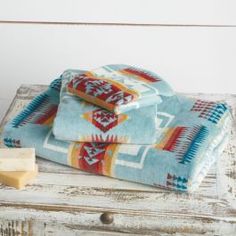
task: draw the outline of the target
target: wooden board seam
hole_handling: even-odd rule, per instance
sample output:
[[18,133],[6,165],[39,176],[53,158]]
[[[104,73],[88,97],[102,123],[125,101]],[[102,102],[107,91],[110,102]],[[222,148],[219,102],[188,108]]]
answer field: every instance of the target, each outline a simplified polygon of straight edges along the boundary
[[[23,209],[30,209],[38,211],[56,212],[60,211],[72,213],[85,212],[92,212],[99,213],[108,212],[116,214],[134,215],[150,216],[155,217],[166,216],[170,217],[170,216],[169,212],[155,212],[138,210],[109,208],[107,207],[105,208],[96,206],[96,207],[72,205],[52,205],[46,204],[48,205],[38,204],[20,204],[8,202],[1,202],[0,207],[8,208]],[[190,218],[205,219],[210,219],[216,221],[223,221],[227,222],[236,223],[236,213],[230,209],[229,209],[232,214],[232,216],[227,216],[223,215],[221,216],[207,214],[203,215],[203,214],[199,215],[195,214],[196,215],[182,213],[178,212],[179,213],[171,213],[171,217],[176,218],[181,217],[186,219]]]
[[0,24],[26,24],[55,25],[76,25],[81,26],[79,25],[90,26],[127,26],[146,27],[203,27],[220,28],[224,27],[229,28],[236,28],[236,25],[218,24],[171,24],[159,23],[161,24],[155,23],[125,23],[119,22],[121,23],[115,23],[111,22],[107,23],[103,22],[82,22],[62,21],[26,21],[18,20],[20,21],[13,20],[15,21],[7,20],[0,20]]

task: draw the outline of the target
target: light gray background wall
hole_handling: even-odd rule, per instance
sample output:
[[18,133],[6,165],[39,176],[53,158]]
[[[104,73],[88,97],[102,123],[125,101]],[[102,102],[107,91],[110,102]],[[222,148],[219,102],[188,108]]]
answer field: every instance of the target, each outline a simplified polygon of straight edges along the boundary
[[88,69],[111,63],[125,63],[144,67],[158,73],[169,82],[176,91],[191,92],[236,93],[235,83],[236,75],[236,1],[198,0],[199,1],[183,0],[174,1],[170,0],[51,0],[23,0],[19,1],[9,0],[0,0],[0,79],[1,83],[0,92],[0,109],[5,110],[19,85],[25,83],[47,84],[64,70],[68,68],[75,68]]

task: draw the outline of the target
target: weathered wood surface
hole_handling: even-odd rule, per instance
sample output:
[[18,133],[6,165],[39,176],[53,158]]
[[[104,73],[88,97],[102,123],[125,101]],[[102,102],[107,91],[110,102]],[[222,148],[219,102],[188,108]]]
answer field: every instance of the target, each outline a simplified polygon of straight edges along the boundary
[[[231,136],[230,143],[217,164],[213,166],[198,190],[192,194],[184,194],[114,179],[107,177],[97,176],[38,158],[37,162],[39,166],[40,173],[37,179],[24,190],[19,191],[12,188],[0,185],[0,235],[121,235],[135,235],[139,234],[146,235],[197,235],[201,234],[210,235],[236,235],[236,129],[236,125],[234,120]],[[2,122],[1,127],[37,94],[47,87],[36,85],[29,86],[25,85],[20,88],[5,117]],[[213,100],[225,100],[231,105],[234,118],[236,115],[236,95],[214,95],[198,94],[190,96]],[[110,224],[103,224],[100,219],[101,213],[108,212],[113,213],[114,221]]]

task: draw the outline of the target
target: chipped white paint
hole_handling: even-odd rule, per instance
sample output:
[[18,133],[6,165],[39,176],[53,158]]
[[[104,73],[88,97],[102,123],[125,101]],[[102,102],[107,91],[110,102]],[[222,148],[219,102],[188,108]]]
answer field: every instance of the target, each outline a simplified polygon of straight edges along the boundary
[[[5,235],[44,235],[135,235],[139,234],[146,235],[196,235],[200,234],[213,235],[235,235],[236,229],[236,141],[235,120],[231,134],[230,143],[217,164],[212,167],[198,190],[192,194],[184,194],[124,181],[113,179],[108,177],[98,176],[67,167],[38,158],[37,161],[40,173],[36,181],[21,191],[0,185],[0,234]],[[43,86],[23,86],[18,90],[17,95],[3,121],[1,127],[38,93],[47,87]],[[199,94],[194,96],[202,99],[219,100],[226,100],[232,107],[232,115],[236,116],[236,95],[209,95]],[[101,222],[100,217],[103,212],[110,212],[114,218],[113,223],[106,225]]]

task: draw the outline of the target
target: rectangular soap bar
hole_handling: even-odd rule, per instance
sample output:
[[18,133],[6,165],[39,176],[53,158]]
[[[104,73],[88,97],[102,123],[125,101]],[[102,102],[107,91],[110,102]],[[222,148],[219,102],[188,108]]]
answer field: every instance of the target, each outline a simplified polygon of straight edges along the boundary
[[34,171],[0,171],[0,183],[13,187],[20,189],[24,188],[26,184],[27,184],[33,179],[37,176],[38,172],[38,167],[36,164],[35,167]]
[[0,171],[34,171],[35,169],[35,149],[33,148],[6,148],[4,149],[0,149]]

